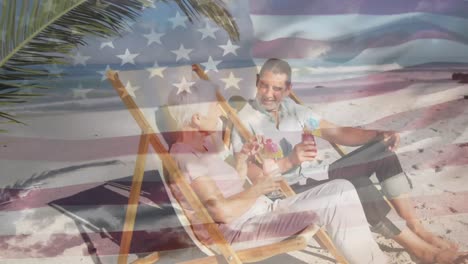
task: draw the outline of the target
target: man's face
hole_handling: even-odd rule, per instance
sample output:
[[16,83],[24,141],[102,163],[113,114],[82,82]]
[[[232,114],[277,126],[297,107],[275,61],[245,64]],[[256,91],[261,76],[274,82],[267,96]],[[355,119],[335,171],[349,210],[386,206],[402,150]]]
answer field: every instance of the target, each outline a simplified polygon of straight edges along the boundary
[[285,97],[289,96],[291,85],[286,84],[288,78],[287,74],[283,73],[274,73],[270,71],[265,71],[262,75],[257,77],[257,92],[256,96],[257,100],[262,107],[268,112],[273,111],[277,111],[282,101]]

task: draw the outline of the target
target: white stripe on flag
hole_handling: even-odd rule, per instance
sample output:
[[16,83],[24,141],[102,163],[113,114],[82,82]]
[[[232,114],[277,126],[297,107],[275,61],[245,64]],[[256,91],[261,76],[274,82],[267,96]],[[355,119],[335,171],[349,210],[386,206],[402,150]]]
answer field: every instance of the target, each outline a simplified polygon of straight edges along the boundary
[[418,20],[429,23],[435,27],[439,27],[464,36],[468,35],[465,29],[468,27],[468,19],[443,15],[438,15],[426,13],[415,12],[395,15],[364,15],[358,14],[336,15],[255,15],[251,15],[255,37],[260,40],[267,41],[282,38],[287,38],[291,37],[304,39],[333,41],[346,36],[356,35],[371,30],[378,30],[396,23],[407,23],[408,25]]

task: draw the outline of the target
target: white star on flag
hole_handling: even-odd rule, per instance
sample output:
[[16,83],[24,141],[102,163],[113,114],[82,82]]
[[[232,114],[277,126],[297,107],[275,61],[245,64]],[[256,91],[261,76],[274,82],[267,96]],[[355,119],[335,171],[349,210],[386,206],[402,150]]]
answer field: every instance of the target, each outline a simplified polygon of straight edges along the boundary
[[147,46],[149,46],[153,43],[155,42],[159,44],[163,44],[161,42],[161,37],[165,35],[164,34],[155,32],[153,28],[149,34],[144,34],[144,37],[147,38]]
[[130,53],[128,49],[126,49],[125,53],[121,55],[115,55],[118,57],[122,60],[121,65],[122,66],[127,63],[134,64],[135,64],[134,59],[140,54],[136,53],[134,54]]
[[210,23],[206,23],[206,24],[205,28],[199,29],[197,30],[202,33],[202,37],[201,40],[206,39],[204,38],[210,37],[214,39],[216,39],[216,38],[214,33],[220,29],[213,27],[212,27],[208,24]]
[[57,64],[52,64],[54,65],[44,67],[48,70],[49,74],[54,75],[58,75],[64,72],[65,71],[61,68],[57,67]]
[[154,2],[154,0],[140,0],[140,1],[142,4],[143,10],[147,8],[156,8],[156,6]]
[[147,70],[150,74],[149,78],[151,79],[152,78],[155,76],[161,76],[159,77],[164,78],[164,76],[163,71],[168,68],[166,67],[159,67],[158,63],[156,61],[152,68],[148,68]]
[[125,87],[129,95],[134,98],[136,97],[135,92],[136,91],[141,88],[138,86],[132,86],[130,82],[131,81],[127,81],[127,83]]
[[237,45],[233,45],[230,40],[229,39],[226,45],[220,45],[218,46],[224,50],[223,55],[224,56],[230,53],[231,53],[237,56],[237,54],[236,50],[240,48],[241,47]]
[[111,41],[103,42],[101,43],[100,48],[101,49],[103,49],[105,47],[115,48],[113,42],[113,40],[109,40]]
[[185,60],[190,60],[189,53],[192,52],[193,49],[184,49],[186,48],[182,45],[184,44],[180,44],[180,46],[178,50],[172,50],[170,51],[177,55],[176,60],[176,62],[183,58],[187,59]]
[[172,29],[174,29],[180,26],[184,28],[186,28],[186,24],[184,23],[189,19],[185,16],[181,16],[178,11],[174,17],[168,19],[172,22]]
[[73,65],[75,65],[75,66],[80,64],[84,66],[86,66],[86,61],[90,59],[92,57],[88,56],[85,56],[81,55],[78,51],[74,57],[73,55]]
[[242,79],[243,78],[236,78],[233,73],[234,72],[230,72],[229,77],[227,78],[221,78],[221,79],[225,84],[225,90],[230,89],[228,88],[232,87],[236,89],[240,90],[239,83]]
[[102,8],[106,8],[111,4],[103,2],[102,2],[98,0],[96,2],[95,0],[95,5],[98,7]]
[[98,73],[102,75],[101,78],[101,82],[107,79],[107,75],[106,74],[108,71],[109,70],[111,69],[109,65],[107,65],[104,71],[97,71]]
[[217,65],[222,62],[220,61],[214,61],[211,56],[209,56],[208,61],[204,63],[200,63],[205,67],[205,70],[206,72],[210,70],[217,72],[218,72]]
[[172,84],[178,88],[177,93],[178,94],[184,91],[191,93],[190,87],[195,83],[193,82],[189,82],[183,77],[180,83],[173,83],[175,84]]
[[81,83],[77,86],[79,87],[71,90],[73,90],[73,98],[79,98],[84,99],[82,100],[88,99],[87,96],[88,93],[94,89],[86,89],[82,88],[82,84]]

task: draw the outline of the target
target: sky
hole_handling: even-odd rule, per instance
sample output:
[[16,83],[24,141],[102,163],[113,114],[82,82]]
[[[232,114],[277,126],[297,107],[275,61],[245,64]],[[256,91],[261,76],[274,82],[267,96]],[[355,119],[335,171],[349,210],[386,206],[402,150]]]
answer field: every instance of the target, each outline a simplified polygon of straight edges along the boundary
[[[66,74],[62,79],[50,78],[46,83],[53,87],[67,88],[47,93],[49,100],[62,100],[64,95],[81,98],[70,89],[94,89],[98,97],[103,90],[102,96],[115,95],[103,75],[108,68],[121,71],[139,70],[144,71],[160,67],[171,68],[198,63],[215,78],[228,78],[229,70],[254,67],[270,57],[287,58],[294,70],[293,82],[307,83],[349,78],[377,72],[402,69],[417,66],[437,63],[464,64],[468,63],[468,18],[468,1],[457,0],[391,1],[376,0],[324,1],[292,0],[287,2],[279,0],[229,1],[228,9],[238,24],[240,35],[240,42],[230,42],[227,33],[203,17],[191,23],[184,19],[184,14],[175,4],[156,1],[155,6],[144,9],[135,22],[130,22],[127,31],[121,33],[120,37],[108,39],[87,37],[88,46],[79,46],[69,57],[70,65],[62,67],[47,66],[53,72],[62,72]],[[158,78],[157,72],[149,73],[145,78]],[[164,73],[158,76],[164,79]]]

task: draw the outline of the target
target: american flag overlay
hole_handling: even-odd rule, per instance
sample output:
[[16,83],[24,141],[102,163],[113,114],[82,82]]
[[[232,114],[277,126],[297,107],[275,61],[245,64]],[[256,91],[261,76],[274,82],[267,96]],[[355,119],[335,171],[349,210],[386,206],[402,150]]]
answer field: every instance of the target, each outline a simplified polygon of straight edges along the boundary
[[[185,89],[199,78],[191,70],[191,64],[199,64],[226,98],[237,95],[251,100],[256,94],[255,80],[258,69],[267,58],[282,58],[292,66],[292,89],[304,103],[326,119],[341,125],[400,132],[401,142],[396,152],[413,186],[411,194],[418,217],[429,230],[458,244],[461,251],[468,251],[468,85],[468,0],[331,0],[323,1],[301,0],[255,0],[221,1],[236,22],[239,30],[239,40],[232,40],[227,32],[203,15],[190,19],[174,1],[146,1],[139,16],[114,38],[85,37],[87,45],[78,45],[67,58],[68,64],[42,66],[54,74],[42,81],[51,88],[25,103],[5,106],[0,105],[0,110],[10,113],[25,124],[5,124],[6,133],[0,133],[0,263],[116,263],[141,131],[104,74],[110,69],[117,71],[126,88],[151,122],[155,120],[154,111],[166,103],[170,89]],[[161,263],[173,263],[205,255],[198,251],[176,216],[181,210],[173,208],[161,178],[161,163],[152,149],[146,163],[145,174],[130,252],[133,260],[155,251],[165,251]],[[289,253],[264,263],[333,263],[333,258],[312,241],[306,250]],[[392,263],[414,263],[409,254],[395,242],[375,234],[380,247],[390,258]],[[318,139],[319,159],[332,162],[340,156],[326,141]]]

